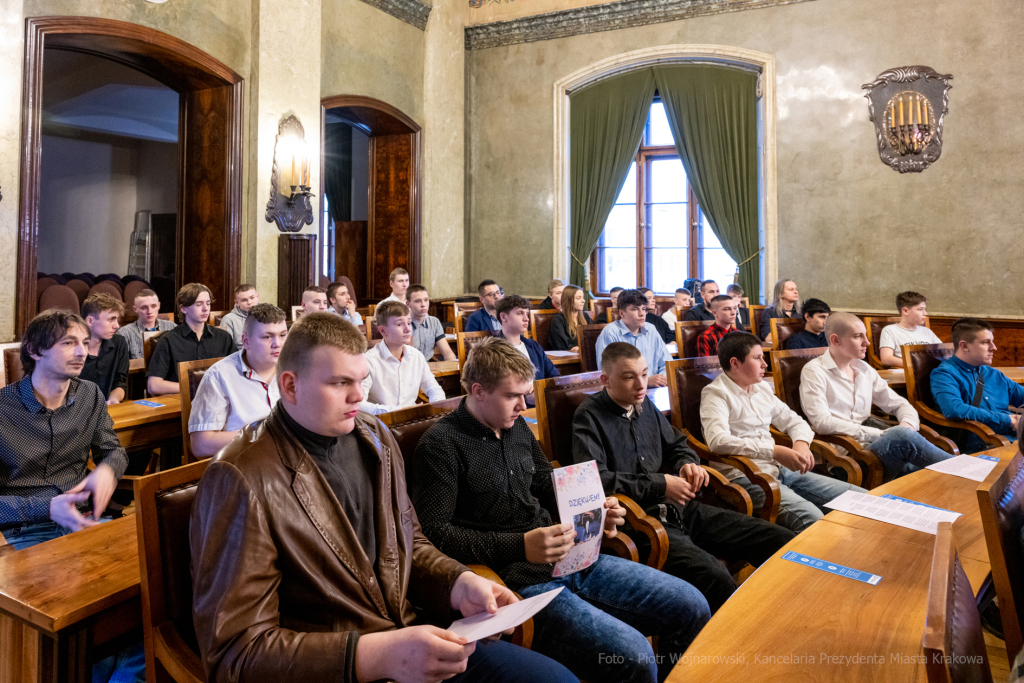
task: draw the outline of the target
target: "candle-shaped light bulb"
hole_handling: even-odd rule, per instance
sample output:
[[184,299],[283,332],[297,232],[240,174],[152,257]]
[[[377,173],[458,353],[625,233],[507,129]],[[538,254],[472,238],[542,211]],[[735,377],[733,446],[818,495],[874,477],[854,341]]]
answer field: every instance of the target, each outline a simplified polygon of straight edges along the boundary
[[917,101],[917,112],[918,124],[923,124],[922,111],[922,104],[920,95],[918,95],[916,99]]
[[890,130],[895,124],[895,103],[892,101],[890,101],[889,124]]
[[926,98],[922,104],[924,118],[923,120],[926,125],[929,123],[929,105]]
[[899,124],[900,126],[904,125],[904,113],[903,98],[901,93],[899,96]]

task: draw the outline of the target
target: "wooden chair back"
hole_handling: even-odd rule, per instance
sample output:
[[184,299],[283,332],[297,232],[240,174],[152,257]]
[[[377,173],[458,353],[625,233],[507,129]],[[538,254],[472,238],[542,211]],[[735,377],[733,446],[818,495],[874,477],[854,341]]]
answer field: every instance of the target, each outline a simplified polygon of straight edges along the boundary
[[789,351],[772,351],[773,376],[775,385],[775,392],[779,399],[806,421],[800,397],[800,383],[801,373],[805,365],[811,360],[824,354],[828,348],[815,348],[811,349],[800,349]]
[[977,492],[988,554],[991,562],[992,579],[999,599],[999,606],[1008,657],[1011,662],[1024,646],[1024,552],[1021,539],[1024,528],[1024,457],[1019,450],[1003,471],[993,470],[978,488]]
[[950,521],[938,524],[933,554],[925,626],[922,641],[923,654],[926,659],[925,666],[929,683],[993,683],[979,614],[970,582],[961,564]]
[[204,461],[138,478],[134,484],[141,584],[141,597],[147,676],[147,680],[158,682],[171,680],[177,683],[203,683],[207,680],[200,656],[192,615],[192,581],[190,569],[191,551],[189,532],[191,512],[198,484],[210,461]]
[[[66,286],[74,291],[78,299],[80,307],[88,295],[90,285],[83,280],[75,278],[68,281]],[[37,290],[41,294],[41,290]]]
[[579,326],[578,331],[578,337],[580,353],[581,370],[585,373],[597,371],[598,367],[596,351],[596,343],[602,331],[606,325],[605,323],[594,324]]
[[669,361],[665,364],[670,398],[672,423],[677,429],[687,432],[691,438],[701,444],[705,444],[700,416],[701,391],[723,372],[717,357],[700,357]]
[[548,349],[547,342],[549,332],[552,321],[556,316],[561,315],[561,312],[555,309],[530,310],[530,334],[532,338],[540,344],[542,348]]
[[576,409],[589,396],[600,391],[603,387],[600,380],[601,372],[596,371],[586,373],[536,380],[534,384],[534,392],[538,425],[539,440],[549,460],[564,465],[572,464],[572,424]]
[[104,293],[111,296],[119,301],[123,301],[123,291],[120,285],[119,285],[112,280],[104,280],[97,283],[90,288],[88,295],[91,296],[95,294]]
[[[40,294],[38,302],[38,309],[40,312],[53,309],[63,309],[68,310],[76,314],[80,314],[80,307],[78,297],[74,290],[65,285],[53,284],[48,287]],[[116,298],[120,301],[120,294]]]
[[410,464],[413,460],[418,442],[430,427],[442,417],[457,409],[464,397],[459,396],[431,403],[422,404],[382,414],[378,416],[381,420],[391,431],[399,447],[407,471]]
[[293,322],[297,322],[304,314],[304,308],[300,305],[292,305],[291,308],[291,318]]
[[681,307],[675,307],[673,310],[676,317],[677,322],[683,321],[686,314],[693,306],[683,306]]
[[384,338],[379,330],[375,317],[368,317],[364,319],[364,328],[367,335],[367,340],[370,344],[376,340],[379,341]]
[[770,321],[772,350],[783,350],[785,341],[791,336],[805,329],[806,321],[802,318],[772,318]]
[[920,411],[920,405],[935,413],[939,412],[932,396],[930,385],[930,375],[939,365],[953,355],[954,349],[951,343],[941,344],[903,346],[902,351],[902,356],[904,360],[906,384],[908,399],[914,407]]
[[2,358],[0,358],[0,388],[24,378],[24,372],[20,358],[20,342],[9,342],[0,344],[0,354],[2,354]]
[[482,307],[482,303],[478,302],[452,302],[453,312],[452,311],[455,333],[458,334],[464,330],[464,326],[465,318]]
[[678,358],[693,358],[697,357],[697,339],[704,330],[714,324],[713,320],[711,321],[682,321],[676,323],[675,330]]
[[[760,330],[762,321],[763,313],[766,307],[763,305],[749,305],[750,314],[751,328],[749,331],[759,338],[760,338]],[[765,341],[763,338],[761,341]]]
[[869,343],[867,360],[871,366],[877,370],[885,368],[881,363],[879,342],[881,333],[884,328],[891,324],[897,323],[902,319],[898,316],[878,317],[867,316],[863,318]]
[[655,307],[655,311],[658,316],[662,316],[666,312],[675,307],[674,297],[656,297]]
[[220,320],[226,315],[228,311],[211,311],[209,315],[208,324],[215,327],[218,325]]
[[590,301],[591,318],[596,320],[596,318],[612,306],[610,298],[601,298],[593,297]]
[[186,462],[194,462],[196,458],[191,449],[188,426],[191,410],[191,405],[206,370],[222,358],[212,358],[194,361],[184,361],[178,363],[179,391],[181,406],[181,422],[182,428],[183,450]]
[[143,332],[143,355],[145,367],[148,367],[151,358],[159,338],[165,333],[160,331],[155,331],[153,332]]
[[464,364],[470,351],[476,344],[485,339],[494,336],[490,331],[479,331],[477,332],[461,332],[457,333],[457,351],[460,371]]
[[37,278],[37,300],[45,290],[51,286],[58,284],[57,280],[48,276],[44,276],[46,277]]

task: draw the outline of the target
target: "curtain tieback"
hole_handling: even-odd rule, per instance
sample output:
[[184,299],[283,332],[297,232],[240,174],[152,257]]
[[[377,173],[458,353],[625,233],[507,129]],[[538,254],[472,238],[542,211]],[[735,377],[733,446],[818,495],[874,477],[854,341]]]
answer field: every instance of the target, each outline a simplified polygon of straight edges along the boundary
[[750,261],[757,256],[763,251],[763,246],[753,254],[743,261],[737,264],[737,270],[741,266],[745,264]]
[[586,265],[576,256],[574,252],[570,250],[570,254],[573,258],[579,265],[585,269],[586,269]]

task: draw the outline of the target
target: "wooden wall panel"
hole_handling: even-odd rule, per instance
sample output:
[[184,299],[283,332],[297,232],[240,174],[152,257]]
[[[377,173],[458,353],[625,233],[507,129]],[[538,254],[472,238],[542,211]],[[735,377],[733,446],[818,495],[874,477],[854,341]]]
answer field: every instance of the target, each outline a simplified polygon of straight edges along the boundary
[[316,271],[316,235],[288,233],[279,235],[278,260],[278,283],[277,306],[288,312],[291,306],[301,304],[302,294],[305,288],[313,284]]
[[[1024,366],[1024,320],[1009,320],[987,319],[993,326],[994,341],[997,347],[993,359],[993,367],[1019,367]],[[944,342],[952,342],[952,327],[958,318],[952,317],[942,317],[930,316],[930,327]]]
[[368,297],[367,281],[368,265],[367,251],[368,241],[368,221],[347,221],[335,223],[335,270],[336,276],[344,275],[350,279],[355,290],[354,295],[358,306],[364,306],[370,303],[375,303],[380,300]]
[[411,242],[414,189],[414,176],[413,136],[408,134],[374,136],[371,140],[371,193],[369,249],[369,288],[370,300],[381,300],[390,294],[389,274],[394,268],[401,267],[409,270],[411,263]]

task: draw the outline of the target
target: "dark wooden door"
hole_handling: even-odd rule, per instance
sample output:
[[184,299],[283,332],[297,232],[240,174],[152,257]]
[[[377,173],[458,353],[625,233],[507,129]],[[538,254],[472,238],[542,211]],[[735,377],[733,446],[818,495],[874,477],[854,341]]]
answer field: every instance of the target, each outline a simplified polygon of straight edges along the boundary
[[414,158],[414,136],[410,134],[377,135],[371,138],[371,192],[369,212],[369,258],[368,269],[370,297],[371,302],[385,298],[391,293],[389,278],[392,269],[400,267],[412,271],[414,201],[415,197]]

